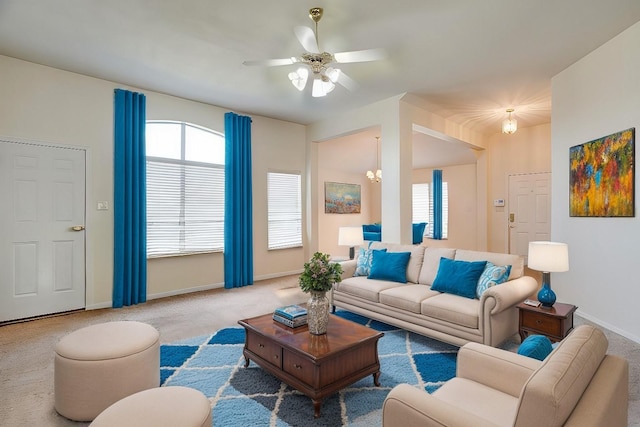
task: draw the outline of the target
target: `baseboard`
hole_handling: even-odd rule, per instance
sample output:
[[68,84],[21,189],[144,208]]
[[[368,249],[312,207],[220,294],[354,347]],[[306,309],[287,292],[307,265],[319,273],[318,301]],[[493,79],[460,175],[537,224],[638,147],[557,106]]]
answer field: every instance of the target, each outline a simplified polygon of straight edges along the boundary
[[276,273],[268,275],[263,275],[255,277],[254,276],[254,281],[265,280],[283,277],[294,275],[298,275],[302,273],[302,269],[298,270],[288,272],[284,272]]
[[610,331],[622,336],[625,338],[635,342],[636,343],[640,344],[640,337],[638,337],[628,333],[627,331],[622,330],[617,327],[585,313],[579,309],[575,311],[577,315],[589,321],[609,330]]
[[[224,287],[224,283],[217,283],[215,284],[211,284],[200,286],[157,293],[147,295],[147,300],[151,300],[174,296],[191,293],[215,289],[219,289]],[[254,277],[254,282],[262,280],[268,280],[302,273],[302,269],[290,272],[281,272],[279,273]],[[112,308],[112,301],[89,305],[86,306],[85,310],[92,310],[108,308]]]
[[151,300],[180,295],[197,292],[209,290],[223,288],[225,283],[218,283],[216,284],[211,284],[194,287],[169,291],[165,292],[150,294],[147,295],[147,300]]

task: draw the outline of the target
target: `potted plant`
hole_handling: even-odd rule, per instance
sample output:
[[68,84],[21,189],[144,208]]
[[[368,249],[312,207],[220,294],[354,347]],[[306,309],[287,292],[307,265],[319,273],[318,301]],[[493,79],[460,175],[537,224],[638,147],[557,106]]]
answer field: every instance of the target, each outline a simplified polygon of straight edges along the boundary
[[326,333],[328,324],[329,306],[329,302],[326,296],[326,292],[332,289],[333,284],[341,280],[342,266],[338,263],[330,261],[330,255],[316,252],[309,261],[304,264],[304,268],[299,280],[299,285],[303,292],[312,294],[307,303],[307,311],[309,332],[318,335]]

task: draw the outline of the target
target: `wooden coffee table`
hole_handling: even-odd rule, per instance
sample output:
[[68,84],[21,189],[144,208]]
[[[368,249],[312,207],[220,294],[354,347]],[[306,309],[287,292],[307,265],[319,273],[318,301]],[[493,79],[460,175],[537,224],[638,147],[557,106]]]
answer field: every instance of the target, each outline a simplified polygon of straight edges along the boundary
[[250,360],[288,385],[311,398],[314,406],[314,417],[319,417],[322,399],[371,374],[375,385],[379,387],[380,366],[377,350],[377,342],[384,334],[372,329],[330,314],[327,333],[322,335],[310,334],[306,325],[293,329],[275,322],[270,314],[238,321],[246,329],[246,339],[243,354],[246,360],[245,367],[249,366]]

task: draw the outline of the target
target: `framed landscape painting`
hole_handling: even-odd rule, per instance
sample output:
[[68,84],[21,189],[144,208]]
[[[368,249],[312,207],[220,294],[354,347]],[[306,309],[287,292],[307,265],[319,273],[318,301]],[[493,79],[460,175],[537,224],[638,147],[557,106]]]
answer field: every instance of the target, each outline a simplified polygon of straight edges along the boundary
[[325,213],[348,214],[361,213],[361,189],[359,184],[353,184],[329,182],[325,182]]
[[634,185],[635,179],[635,127],[576,146],[570,148],[570,194],[569,203],[570,217],[635,217]]

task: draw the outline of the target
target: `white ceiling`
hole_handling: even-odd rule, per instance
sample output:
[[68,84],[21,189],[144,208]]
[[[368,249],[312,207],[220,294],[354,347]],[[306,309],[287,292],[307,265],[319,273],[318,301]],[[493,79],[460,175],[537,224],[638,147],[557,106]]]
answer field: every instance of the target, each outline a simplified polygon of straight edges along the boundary
[[[280,0],[268,2],[257,0],[184,0],[180,1],[126,0],[0,0],[0,54],[129,85],[224,107],[237,111],[305,124],[402,93],[411,93],[425,100],[433,113],[487,135],[498,132],[506,108],[513,107],[521,128],[551,121],[550,78],[640,20],[640,0],[377,0]],[[339,67],[360,84],[354,92],[339,86],[325,98],[312,98],[309,91],[297,92],[286,77],[297,66],[245,67],[243,61],[299,56],[303,51],[292,30],[295,25],[314,27],[307,10],[316,6],[324,8],[324,16],[319,23],[319,47],[331,53],[372,48],[385,48],[389,58],[378,62],[343,64]]]

